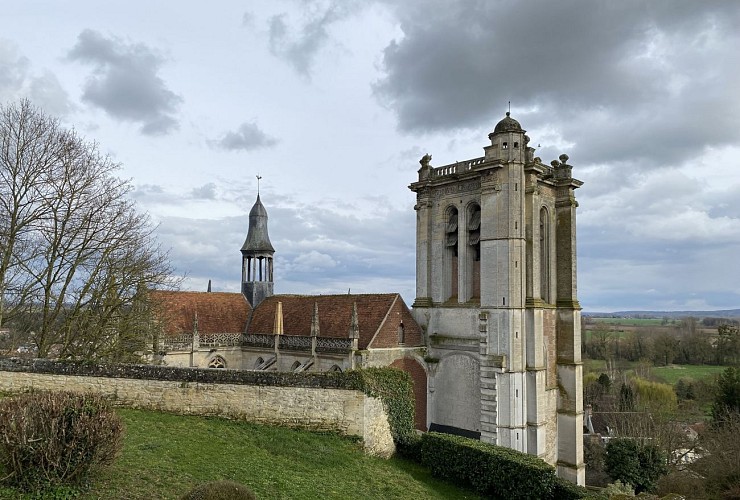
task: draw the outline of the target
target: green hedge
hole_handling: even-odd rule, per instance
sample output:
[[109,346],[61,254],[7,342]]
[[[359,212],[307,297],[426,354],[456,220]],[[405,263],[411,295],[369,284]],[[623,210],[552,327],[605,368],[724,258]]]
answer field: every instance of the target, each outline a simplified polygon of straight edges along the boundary
[[487,498],[516,499],[554,499],[585,498],[586,489],[575,486],[571,488],[557,480],[554,468],[539,458],[509,449],[463,437],[431,432],[423,435],[421,441],[421,455],[423,465],[429,467],[433,475],[464,487],[469,487]]

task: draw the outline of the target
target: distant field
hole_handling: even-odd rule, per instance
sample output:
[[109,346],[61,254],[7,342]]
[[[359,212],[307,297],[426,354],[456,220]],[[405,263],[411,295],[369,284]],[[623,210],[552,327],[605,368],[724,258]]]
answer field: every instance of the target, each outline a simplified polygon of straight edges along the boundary
[[712,377],[721,373],[727,368],[726,366],[704,365],[671,365],[662,367],[653,367],[651,370],[652,374],[664,380],[665,382],[673,385],[681,378],[690,378],[694,380],[699,380]]
[[599,317],[590,317],[589,319],[595,323],[605,323],[613,325],[634,326],[659,326],[663,324],[663,319],[659,318],[621,318]]

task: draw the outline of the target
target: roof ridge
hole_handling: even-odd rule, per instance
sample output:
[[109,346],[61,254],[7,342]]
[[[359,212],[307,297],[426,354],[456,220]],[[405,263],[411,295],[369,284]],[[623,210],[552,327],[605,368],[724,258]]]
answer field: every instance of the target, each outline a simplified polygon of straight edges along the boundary
[[274,294],[269,298],[278,297],[349,297],[372,296],[392,296],[401,295],[397,292],[384,292],[382,293],[349,293],[351,294],[343,293],[319,294]]

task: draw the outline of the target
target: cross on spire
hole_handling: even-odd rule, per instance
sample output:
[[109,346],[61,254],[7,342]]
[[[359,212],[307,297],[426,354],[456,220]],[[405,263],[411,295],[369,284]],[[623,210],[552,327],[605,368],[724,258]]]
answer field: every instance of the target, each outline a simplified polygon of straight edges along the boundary
[[258,196],[259,194],[259,190],[260,180],[262,179],[262,175],[261,177],[258,173],[258,175],[256,175],[257,180]]

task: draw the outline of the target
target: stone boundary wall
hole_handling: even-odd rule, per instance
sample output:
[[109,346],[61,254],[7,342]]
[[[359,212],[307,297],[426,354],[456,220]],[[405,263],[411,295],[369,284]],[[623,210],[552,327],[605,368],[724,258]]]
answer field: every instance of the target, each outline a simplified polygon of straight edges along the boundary
[[152,366],[148,365],[102,365],[44,360],[23,360],[15,358],[0,359],[0,391],[13,392],[31,389],[44,390],[65,390],[77,392],[93,392],[112,397],[116,405],[196,415],[214,415],[271,425],[278,425],[325,431],[334,431],[346,435],[360,436],[368,453],[380,456],[390,456],[395,450],[389,424],[382,402],[348,386],[347,379],[340,374],[312,373],[301,374]]

